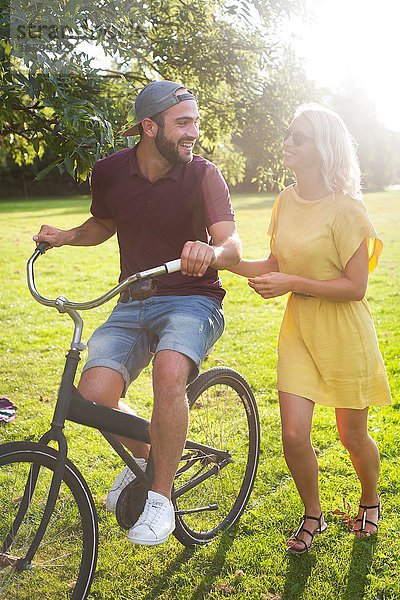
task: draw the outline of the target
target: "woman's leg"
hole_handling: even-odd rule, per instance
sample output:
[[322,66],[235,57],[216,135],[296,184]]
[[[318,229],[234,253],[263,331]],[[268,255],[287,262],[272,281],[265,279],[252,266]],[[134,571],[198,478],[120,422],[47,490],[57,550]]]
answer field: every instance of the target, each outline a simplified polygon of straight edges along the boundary
[[[318,465],[314,450],[312,446],[310,437],[314,407],[314,403],[302,397],[279,391],[279,397],[282,428],[282,439],[285,459],[305,508],[305,514],[319,518],[322,511],[319,497],[318,474]],[[303,527],[313,532],[319,527],[318,522],[314,520],[307,520]],[[310,535],[305,532],[301,532],[298,537],[309,546],[312,540]],[[296,549],[303,549],[305,545],[291,540],[288,544]]]
[[[349,452],[351,460],[359,479],[361,486],[361,497],[360,504],[368,506],[375,506],[379,504],[379,498],[377,488],[380,466],[379,452],[375,443],[368,433],[368,408],[362,410],[348,409],[336,409],[336,418],[338,430],[341,442]],[[374,509],[369,509],[367,513],[367,519],[377,524],[379,519],[378,507]],[[366,522],[365,531],[371,533],[376,533],[377,527],[372,524]],[[363,511],[361,507],[357,518],[361,519]],[[354,532],[361,527],[359,521],[355,526]]]

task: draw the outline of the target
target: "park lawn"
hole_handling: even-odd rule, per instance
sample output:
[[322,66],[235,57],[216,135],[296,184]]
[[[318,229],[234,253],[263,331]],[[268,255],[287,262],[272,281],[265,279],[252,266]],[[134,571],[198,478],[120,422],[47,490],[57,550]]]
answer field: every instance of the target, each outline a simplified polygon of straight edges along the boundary
[[[204,366],[228,365],[240,371],[252,385],[259,407],[262,429],[260,466],[256,483],[248,507],[237,528],[205,547],[187,550],[173,538],[165,545],[154,548],[134,547],[128,543],[112,516],[105,512],[103,505],[107,489],[119,468],[119,461],[97,432],[72,424],[66,426],[70,457],[79,467],[89,482],[99,513],[100,545],[98,565],[90,596],[92,600],[175,599],[185,600],[235,598],[274,600],[329,600],[339,598],[349,600],[388,600],[400,597],[398,570],[400,518],[399,436],[400,288],[400,192],[368,194],[365,198],[373,222],[386,244],[379,267],[371,276],[367,296],[373,312],[393,394],[393,407],[370,410],[371,431],[382,452],[381,490],[384,514],[377,537],[367,540],[354,539],[332,510],[343,507],[343,498],[350,503],[352,514],[356,511],[359,494],[358,485],[346,452],[338,441],[333,409],[316,407],[313,437],[321,468],[321,493],[329,529],[325,535],[316,539],[312,552],[301,557],[291,557],[285,554],[285,540],[301,515],[301,505],[282,456],[276,391],[274,387],[277,336],[286,298],[263,301],[248,288],[245,280],[229,273],[221,274],[228,293],[225,302],[227,329]],[[1,340],[0,394],[13,400],[18,405],[18,419],[13,423],[0,426],[1,442],[23,439],[37,440],[48,427],[60,378],[62,365],[72,331],[68,317],[36,304],[30,296],[25,283],[25,264],[34,247],[31,237],[43,222],[66,228],[78,225],[87,217],[89,204],[88,197],[1,202],[0,303]],[[42,294],[52,297],[63,294],[74,300],[90,299],[115,284],[118,274],[118,250],[114,239],[96,248],[64,248],[51,251],[37,263],[37,285]],[[266,231],[273,201],[272,196],[238,195],[233,198],[245,256],[258,259],[268,253]],[[129,392],[128,399],[143,416],[149,416],[151,408],[150,369],[146,369]],[[85,314],[84,340],[105,319],[109,306]]]

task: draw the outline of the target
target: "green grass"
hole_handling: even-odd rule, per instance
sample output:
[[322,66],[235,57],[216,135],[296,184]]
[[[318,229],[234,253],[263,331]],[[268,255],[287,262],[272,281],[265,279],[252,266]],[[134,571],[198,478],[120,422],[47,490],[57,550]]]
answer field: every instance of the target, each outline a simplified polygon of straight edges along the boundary
[[[265,302],[248,289],[245,279],[223,272],[223,283],[228,292],[225,302],[227,329],[205,366],[228,365],[240,371],[253,387],[259,406],[262,428],[262,451],[257,481],[247,509],[236,529],[203,548],[188,551],[173,538],[168,544],[155,548],[131,547],[114,519],[102,509],[107,488],[119,467],[119,461],[96,432],[71,424],[66,426],[70,458],[79,466],[89,483],[98,508],[100,525],[100,551],[97,571],[90,596],[92,600],[173,599],[185,600],[235,598],[274,600],[331,600],[388,600],[400,597],[397,560],[400,553],[400,481],[398,473],[400,446],[399,438],[400,290],[400,194],[396,192],[366,195],[366,201],[371,217],[385,244],[380,265],[370,278],[368,298],[373,311],[382,352],[386,363],[394,400],[393,407],[370,410],[371,431],[381,450],[382,466],[380,485],[384,509],[384,517],[376,540],[356,540],[331,512],[347,500],[355,511],[359,495],[359,487],[346,452],[338,441],[333,410],[317,406],[312,439],[318,453],[321,471],[321,495],[329,526],[328,532],[316,540],[312,552],[302,557],[288,557],[285,552],[285,541],[289,530],[296,525],[301,513],[301,505],[281,453],[278,405],[274,386],[277,336],[285,302],[284,297]],[[25,264],[33,249],[31,237],[43,222],[66,228],[77,225],[87,218],[89,198],[1,202],[0,303],[1,338],[0,343],[0,395],[10,397],[18,406],[18,418],[14,423],[0,426],[1,442],[27,438],[36,441],[48,427],[58,386],[64,357],[72,331],[69,319],[36,303],[30,296],[25,283]],[[118,253],[115,239],[95,248],[63,248],[51,252],[38,262],[37,284],[41,292],[51,297],[61,294],[75,300],[87,299],[112,286],[118,277]],[[259,258],[267,253],[267,227],[273,200],[270,196],[242,196],[233,198],[246,257]],[[129,391],[128,401],[147,417],[151,409],[150,369],[146,369],[137,382]],[[85,314],[84,339],[104,319],[109,310],[107,306]]]

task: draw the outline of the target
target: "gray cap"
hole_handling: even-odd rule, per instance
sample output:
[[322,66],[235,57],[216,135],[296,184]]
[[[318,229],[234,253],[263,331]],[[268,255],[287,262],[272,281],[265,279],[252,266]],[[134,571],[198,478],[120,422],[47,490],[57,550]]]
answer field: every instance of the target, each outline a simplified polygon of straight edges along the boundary
[[177,95],[176,91],[185,87],[182,84],[166,80],[150,83],[141,90],[136,99],[134,108],[136,116],[136,122],[128,129],[122,132],[122,136],[133,136],[139,134],[138,126],[143,119],[151,117],[185,100],[195,100],[195,96],[190,93],[186,93]]

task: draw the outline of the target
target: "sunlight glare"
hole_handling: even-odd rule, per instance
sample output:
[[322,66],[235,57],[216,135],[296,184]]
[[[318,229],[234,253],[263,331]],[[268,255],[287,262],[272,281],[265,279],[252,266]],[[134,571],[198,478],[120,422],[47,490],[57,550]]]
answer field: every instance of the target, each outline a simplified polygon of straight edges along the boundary
[[391,129],[400,130],[400,78],[397,71],[396,59],[399,55],[398,45],[400,14],[400,3],[396,0],[383,0],[379,2],[368,0],[322,0],[311,3],[315,17],[306,23],[294,19],[290,22],[289,31],[294,37],[294,45],[298,55],[304,59],[304,65],[307,75],[319,85],[338,91],[350,83],[363,89],[376,106],[378,119]]

